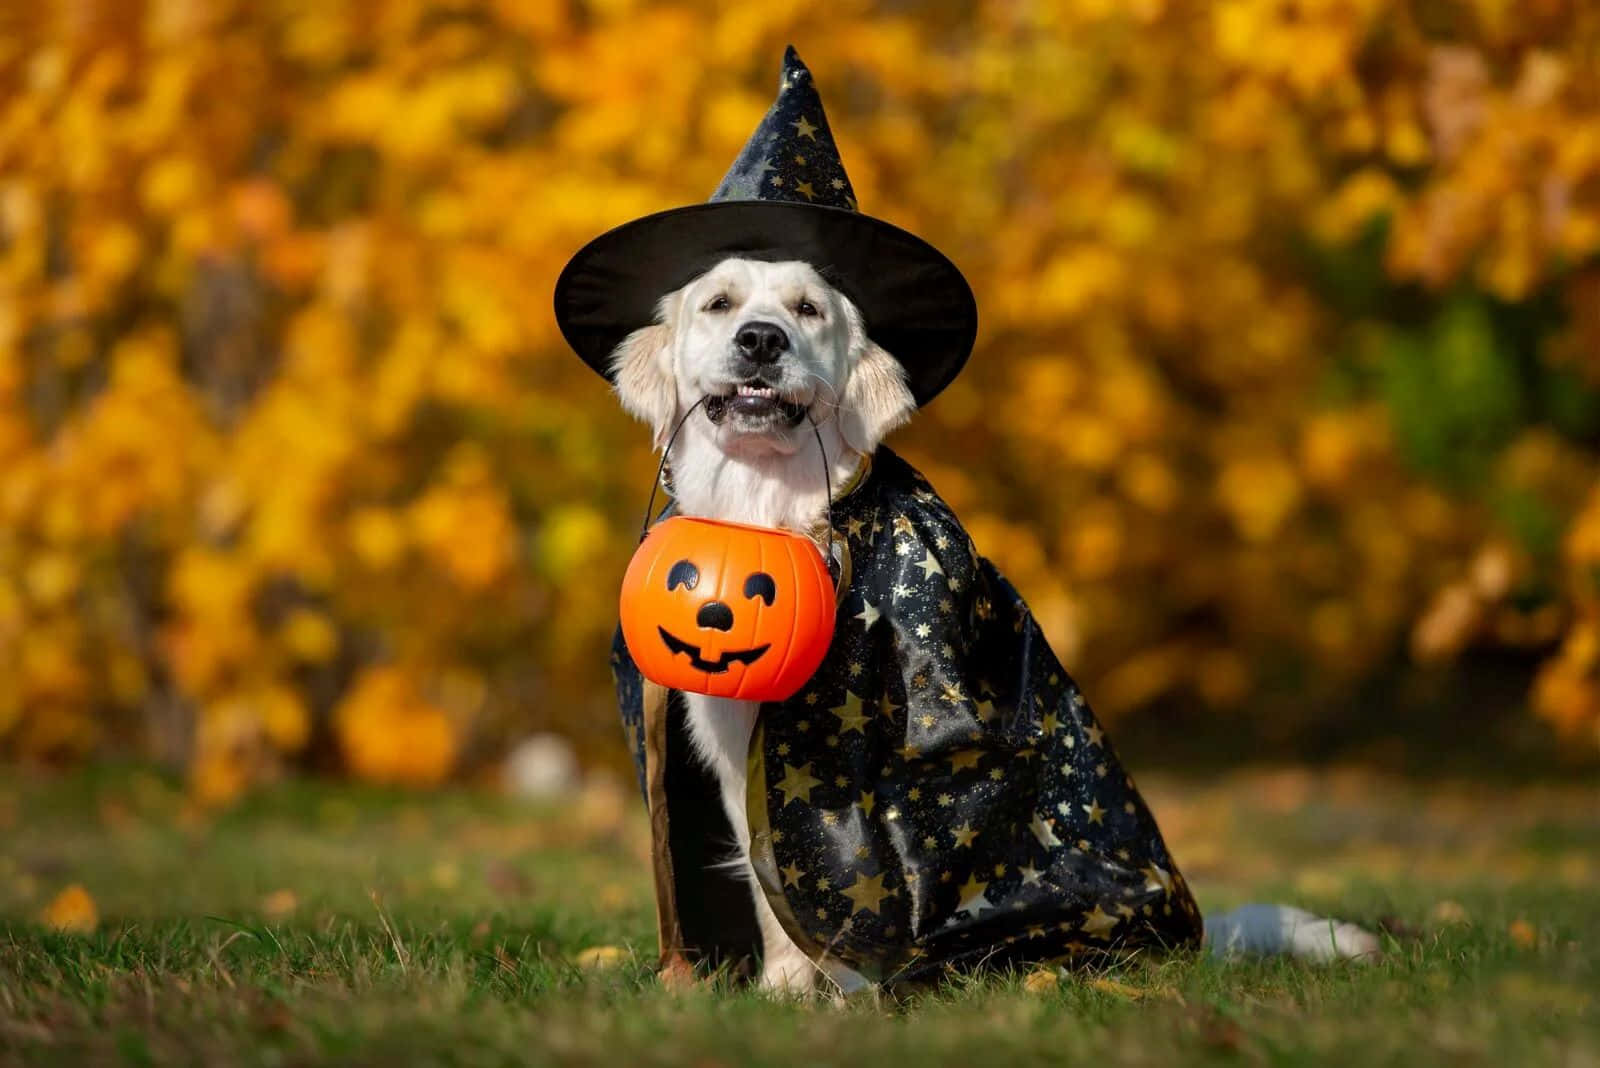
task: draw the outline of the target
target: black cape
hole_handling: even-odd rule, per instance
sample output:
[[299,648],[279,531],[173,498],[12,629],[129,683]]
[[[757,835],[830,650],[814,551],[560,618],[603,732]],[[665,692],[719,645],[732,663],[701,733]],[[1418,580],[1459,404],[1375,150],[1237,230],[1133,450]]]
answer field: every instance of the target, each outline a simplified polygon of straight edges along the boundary
[[[1200,915],[1145,804],[1077,687],[1054,656],[1021,596],[973,544],[953,514],[918,472],[885,447],[833,504],[835,553],[842,575],[835,637],[821,668],[794,698],[762,707],[749,752],[751,855],[761,888],[790,937],[815,959],[837,958],[875,982],[925,979],[954,966],[1063,959],[1106,949],[1197,945],[1202,931]],[[726,857],[731,836],[713,780],[688,754],[683,700],[639,676],[618,630],[612,656],[621,713],[651,815],[662,960],[737,965],[760,948],[747,885],[712,866]]]

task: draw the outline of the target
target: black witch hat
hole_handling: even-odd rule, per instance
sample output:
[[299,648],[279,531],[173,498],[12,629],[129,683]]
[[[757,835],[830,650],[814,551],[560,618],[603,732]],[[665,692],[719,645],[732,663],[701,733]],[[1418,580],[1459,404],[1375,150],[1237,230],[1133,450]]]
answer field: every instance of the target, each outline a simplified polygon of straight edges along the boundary
[[555,287],[555,316],[567,341],[587,364],[609,378],[611,352],[631,331],[654,321],[657,301],[729,256],[807,262],[852,300],[863,315],[869,336],[904,365],[916,403],[925,404],[954,379],[970,354],[976,331],[976,304],[968,283],[950,260],[925,241],[889,223],[860,213],[809,71],[792,46],[787,51],[777,99],[709,201],[645,216],[600,235],[579,251],[566,266]]

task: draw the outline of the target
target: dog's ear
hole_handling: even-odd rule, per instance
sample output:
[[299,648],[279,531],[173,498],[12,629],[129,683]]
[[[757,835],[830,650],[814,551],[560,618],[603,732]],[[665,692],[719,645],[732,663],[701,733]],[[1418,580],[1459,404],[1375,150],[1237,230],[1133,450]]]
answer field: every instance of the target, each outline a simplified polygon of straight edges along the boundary
[[894,357],[875,343],[866,340],[865,348],[850,375],[839,412],[840,428],[845,441],[851,448],[864,454],[871,454],[886,435],[909,420],[916,407],[914,398],[907,384],[904,369]]
[[623,407],[627,412],[650,425],[654,444],[657,449],[665,446],[677,409],[676,387],[668,365],[667,354],[672,328],[666,321],[634,329],[614,351],[611,360],[615,391]]

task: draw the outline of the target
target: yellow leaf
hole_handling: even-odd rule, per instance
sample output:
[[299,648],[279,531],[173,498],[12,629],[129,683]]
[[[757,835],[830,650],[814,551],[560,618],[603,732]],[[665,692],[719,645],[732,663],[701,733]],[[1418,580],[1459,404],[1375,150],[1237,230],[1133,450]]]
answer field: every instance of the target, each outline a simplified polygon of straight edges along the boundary
[[45,907],[40,916],[41,922],[61,932],[83,934],[92,933],[98,925],[99,920],[97,908],[93,899],[84,887],[78,884],[72,884],[65,888]]
[[299,660],[312,663],[323,663],[332,657],[337,650],[339,642],[338,630],[325,614],[306,608],[297,608],[289,613],[282,625],[281,636],[287,649]]
[[294,912],[299,906],[298,897],[292,889],[284,888],[266,894],[259,903],[259,907],[262,914],[270,918],[282,918]]
[[1059,973],[1058,969],[1040,968],[1029,973],[1023,980],[1023,989],[1029,993],[1036,994],[1044,994],[1054,991],[1059,986]]
[[578,967],[589,970],[604,970],[619,966],[632,957],[628,950],[622,947],[609,945],[586,948],[580,951],[573,957],[573,961]]
[[1098,991],[1118,997],[1131,1000],[1140,1000],[1149,995],[1150,991],[1136,987],[1105,977],[1098,977],[1091,980],[1088,985]]

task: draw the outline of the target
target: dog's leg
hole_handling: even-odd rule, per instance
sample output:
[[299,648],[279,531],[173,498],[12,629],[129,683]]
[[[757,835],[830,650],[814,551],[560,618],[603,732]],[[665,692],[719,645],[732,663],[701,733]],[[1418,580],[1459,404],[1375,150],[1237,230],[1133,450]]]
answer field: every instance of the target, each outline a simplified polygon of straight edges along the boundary
[[818,970],[816,964],[792,941],[784,930],[755,879],[752,870],[752,887],[758,920],[763,939],[763,954],[761,984],[764,989],[776,993],[793,996],[808,996],[815,988]]
[[745,761],[759,706],[755,704],[686,694],[690,735],[698,757],[715,776],[719,784],[723,805],[733,831],[732,854],[725,863],[728,869],[745,878],[749,885],[763,942],[761,985],[768,990],[794,995],[807,995],[814,989],[818,966],[789,938],[771,908],[757,880],[749,858],[750,831],[746,809],[747,770]]

